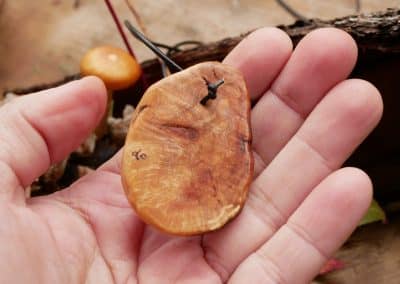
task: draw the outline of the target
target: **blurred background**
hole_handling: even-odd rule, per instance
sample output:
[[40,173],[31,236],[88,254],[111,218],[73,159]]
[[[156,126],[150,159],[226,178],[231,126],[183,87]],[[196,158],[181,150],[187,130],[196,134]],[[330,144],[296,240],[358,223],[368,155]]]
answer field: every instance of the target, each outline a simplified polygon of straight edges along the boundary
[[[123,44],[103,0],[0,0],[0,94],[7,89],[24,88],[37,84],[59,80],[68,75],[78,72],[80,58],[89,48],[101,44],[111,44],[123,47]],[[127,2],[135,8],[147,30],[147,34],[155,41],[172,44],[185,40],[198,40],[204,42],[209,42],[240,34],[259,27],[293,23],[295,19],[275,0],[199,0],[113,0],[112,2],[121,20],[128,19],[136,24],[134,16],[128,7]],[[330,19],[356,13],[358,8],[362,12],[383,10],[389,7],[400,7],[400,0],[286,0],[285,2],[305,17],[312,18]],[[133,38],[129,37],[131,43],[140,62],[154,56]]]

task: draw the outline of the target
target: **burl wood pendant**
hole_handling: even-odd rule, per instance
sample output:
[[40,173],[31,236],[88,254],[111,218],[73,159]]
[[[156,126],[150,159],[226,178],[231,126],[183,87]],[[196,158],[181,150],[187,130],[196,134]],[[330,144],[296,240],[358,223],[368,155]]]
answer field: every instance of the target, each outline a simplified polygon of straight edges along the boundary
[[[216,62],[206,62],[194,66],[166,78],[151,86],[146,92],[137,107],[125,143],[122,166],[122,179],[127,197],[141,219],[167,233],[181,235],[190,235],[203,233],[220,228],[239,213],[244,204],[253,173],[253,161],[251,145],[250,100],[243,77],[235,68]],[[209,93],[209,85],[220,81],[215,98],[205,99]]]

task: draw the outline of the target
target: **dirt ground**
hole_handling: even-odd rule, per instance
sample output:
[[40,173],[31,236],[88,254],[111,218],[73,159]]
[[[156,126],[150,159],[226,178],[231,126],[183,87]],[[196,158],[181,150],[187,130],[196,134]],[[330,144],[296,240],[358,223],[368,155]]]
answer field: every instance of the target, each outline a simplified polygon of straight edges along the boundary
[[[102,44],[109,44],[124,47],[121,39],[103,1],[83,0],[78,1],[74,0],[0,0],[0,97],[5,90],[29,87],[33,85],[53,82],[78,72],[80,58],[89,48]],[[293,23],[294,18],[279,6],[275,0],[156,0],[128,0],[133,4],[140,15],[152,40],[168,44],[172,44],[185,40],[198,40],[204,42],[216,41],[223,38],[240,34],[259,27]],[[399,231],[400,217],[387,225],[376,224],[358,230],[344,248],[338,253],[338,257],[345,262],[346,268],[331,275],[317,283],[400,283]],[[290,5],[306,17],[328,19],[356,13],[356,0],[286,0]],[[400,7],[400,0],[360,0],[362,12],[378,11],[391,7]],[[128,19],[135,23],[134,18],[126,5],[125,0],[113,0],[113,4],[121,20]],[[139,42],[129,37],[139,61],[154,57]]]

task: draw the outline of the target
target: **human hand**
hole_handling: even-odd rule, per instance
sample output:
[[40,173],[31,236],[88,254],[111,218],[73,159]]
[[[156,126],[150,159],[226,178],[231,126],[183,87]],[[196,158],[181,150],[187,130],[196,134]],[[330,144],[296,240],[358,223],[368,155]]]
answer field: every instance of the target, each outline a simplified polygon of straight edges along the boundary
[[255,163],[255,175],[246,204],[238,217],[218,231],[201,236],[187,237],[167,236],[142,223],[128,204],[121,185],[119,173],[120,155],[116,156],[95,172],[84,177],[67,189],[48,196],[25,199],[23,190],[51,164],[61,160],[83,140],[97,124],[105,108],[106,90],[96,78],[87,78],[61,87],[18,99],[0,109],[0,283],[217,283],[307,283],[315,276],[326,261],[340,246],[354,229],[370,203],[372,187],[368,177],[358,169],[350,168],[338,169],[355,148],[368,134],[379,121],[382,111],[382,104],[378,91],[370,84],[361,80],[345,80],[355,64],[357,53],[353,40],[346,33],[332,29],[325,29],[312,32],[304,38],[293,52],[290,40],[281,30],[266,28],[255,32],[238,45],[224,61],[243,71],[251,97],[256,103],[251,114]]

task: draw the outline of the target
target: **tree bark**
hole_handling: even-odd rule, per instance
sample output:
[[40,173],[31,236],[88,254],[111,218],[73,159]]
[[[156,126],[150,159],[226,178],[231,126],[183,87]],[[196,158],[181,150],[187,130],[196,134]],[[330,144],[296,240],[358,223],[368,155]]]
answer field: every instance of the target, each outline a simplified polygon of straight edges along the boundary
[[[349,33],[356,41],[361,54],[378,53],[400,53],[400,10],[394,9],[388,9],[387,11],[369,14],[354,15],[327,21],[317,19],[313,19],[305,21],[298,21],[291,25],[287,26],[277,26],[290,36],[295,45],[309,32],[318,28],[331,27],[335,27],[343,30]],[[217,60],[220,61],[245,37],[251,32],[249,32],[236,37],[228,38],[215,42],[206,44],[197,48],[172,54],[171,58],[184,68],[200,62]],[[150,60],[142,63],[143,69],[148,80],[152,82],[161,78],[161,69],[158,60]]]

